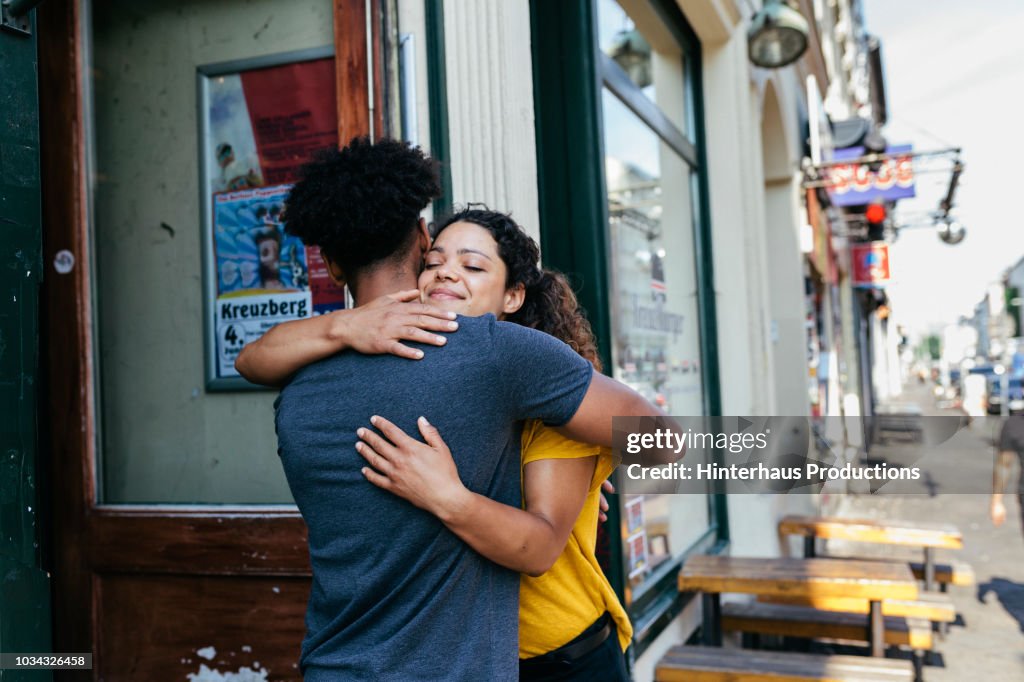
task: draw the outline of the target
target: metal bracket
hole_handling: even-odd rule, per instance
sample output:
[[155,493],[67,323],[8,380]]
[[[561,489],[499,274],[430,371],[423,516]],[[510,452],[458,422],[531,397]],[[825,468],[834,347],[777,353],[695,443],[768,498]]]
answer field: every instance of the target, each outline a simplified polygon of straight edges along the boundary
[[12,0],[3,0],[0,3],[0,27],[14,33],[25,35],[31,35],[31,18],[28,10],[23,9],[24,2],[15,4]]

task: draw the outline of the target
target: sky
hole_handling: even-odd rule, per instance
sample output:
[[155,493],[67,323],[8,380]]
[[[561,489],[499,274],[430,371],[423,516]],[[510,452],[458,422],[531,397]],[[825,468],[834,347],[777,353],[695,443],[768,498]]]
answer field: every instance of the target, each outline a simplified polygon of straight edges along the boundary
[[[890,290],[893,318],[915,336],[971,313],[991,282],[1000,280],[1004,272],[1024,256],[1024,216],[1017,211],[1024,194],[1024,2],[1017,0],[896,0],[864,0],[864,21],[868,32],[881,38],[889,117],[884,133],[890,143],[912,142],[917,150],[962,146],[965,168],[952,211],[968,229],[965,240],[954,247],[941,242],[931,228],[903,230],[891,250],[892,283]],[[897,212],[906,217],[935,210],[948,185],[949,173],[918,176],[918,198],[900,201]]]

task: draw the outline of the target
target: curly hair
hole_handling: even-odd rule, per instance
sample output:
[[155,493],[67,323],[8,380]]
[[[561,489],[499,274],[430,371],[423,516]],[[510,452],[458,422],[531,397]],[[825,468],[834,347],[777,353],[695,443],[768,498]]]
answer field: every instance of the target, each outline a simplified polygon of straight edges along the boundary
[[420,213],[430,201],[441,194],[437,164],[418,148],[397,140],[382,139],[372,143],[367,137],[356,137],[342,150],[330,149],[321,152],[301,169],[301,178],[293,187],[286,201],[284,219],[286,232],[299,238],[306,244],[318,246],[348,274],[404,254],[414,238]]
[[597,344],[591,327],[568,279],[562,272],[539,267],[540,251],[535,241],[507,214],[482,208],[467,207],[447,218],[436,226],[434,232],[435,238],[449,226],[459,222],[468,222],[486,229],[497,243],[499,255],[507,268],[506,289],[522,285],[525,291],[524,302],[518,311],[507,316],[506,320],[544,332],[562,341],[590,362],[600,371],[601,367]]

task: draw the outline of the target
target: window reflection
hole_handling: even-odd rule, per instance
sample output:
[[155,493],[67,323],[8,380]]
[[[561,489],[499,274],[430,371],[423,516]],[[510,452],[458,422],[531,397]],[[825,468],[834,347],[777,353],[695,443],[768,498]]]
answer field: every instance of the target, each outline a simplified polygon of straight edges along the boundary
[[[668,146],[609,90],[603,92],[605,166],[609,219],[609,241],[611,256],[613,359],[614,377],[629,385],[672,415],[702,415],[704,406],[697,299],[691,169],[685,161]],[[706,495],[624,494],[623,498],[622,529],[627,603],[644,590],[663,565],[680,555],[704,533],[709,523]]]
[[614,346],[613,353],[615,375],[671,414],[703,414],[701,369],[689,169],[684,161],[668,147],[611,93],[604,91],[606,168],[612,265]]
[[614,0],[598,0],[598,38],[600,49],[614,61],[647,98],[654,102],[677,128],[685,134],[692,129],[688,119],[682,52],[673,37],[667,33],[665,22],[643,3],[638,3],[630,10],[637,12],[636,16],[629,14]]

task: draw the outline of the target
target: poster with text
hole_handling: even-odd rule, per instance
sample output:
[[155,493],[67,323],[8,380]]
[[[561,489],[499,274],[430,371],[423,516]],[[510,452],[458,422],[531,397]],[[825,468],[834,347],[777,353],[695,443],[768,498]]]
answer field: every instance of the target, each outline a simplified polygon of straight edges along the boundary
[[345,290],[333,284],[316,247],[306,247],[296,238],[285,234],[285,204],[291,185],[299,179],[299,169],[321,150],[338,146],[334,57],[308,54],[281,55],[279,64],[268,66],[265,60],[253,63],[254,69],[236,63],[230,73],[217,66],[200,67],[203,98],[204,191],[208,201],[203,222],[209,266],[207,289],[213,299],[210,314],[208,380],[236,379],[234,361],[243,347],[280,322],[324,313],[345,307]]
[[[336,88],[333,58],[322,58],[215,76],[207,80],[207,101],[206,175],[209,185],[207,190],[214,198],[221,193],[254,188],[289,185],[298,180],[298,170],[320,150],[338,146]],[[344,307],[345,292],[331,281],[316,247],[307,247],[305,261],[314,314],[318,314]]]
[[284,200],[290,189],[290,184],[271,187],[247,189],[216,194],[214,198],[214,258],[217,282],[214,315],[218,378],[238,376],[234,369],[234,362],[242,347],[280,322],[307,317],[312,314],[313,304],[308,279],[307,252],[300,240],[284,233],[280,219]]

